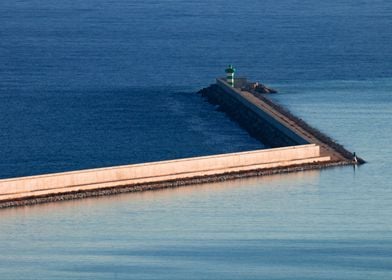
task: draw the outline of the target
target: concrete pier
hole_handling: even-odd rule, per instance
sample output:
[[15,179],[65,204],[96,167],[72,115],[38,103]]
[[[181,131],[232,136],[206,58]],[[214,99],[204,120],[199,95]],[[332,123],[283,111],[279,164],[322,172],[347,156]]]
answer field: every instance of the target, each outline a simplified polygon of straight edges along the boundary
[[[232,87],[222,78],[218,78],[216,84],[199,92],[206,97],[213,103],[221,105],[224,111],[231,117],[240,123],[249,133],[268,145],[272,147],[279,147],[313,143],[319,146],[322,155],[331,157],[331,162],[335,162],[337,165],[354,164],[354,154],[350,152],[327,136],[295,116],[288,111],[265,97],[261,94],[253,93],[241,89],[247,79],[239,78],[236,87]],[[358,164],[366,162],[362,159],[358,158]]]
[[228,115],[239,122],[249,133],[268,145],[275,148],[238,153],[234,153],[130,165],[106,168],[102,168],[60,173],[0,180],[0,208],[27,205],[53,201],[57,201],[118,193],[159,189],[182,185],[218,181],[243,177],[264,175],[320,168],[330,166],[353,164],[352,154],[326,136],[315,130],[269,100],[250,92],[231,86],[223,79],[217,79],[217,83],[199,92],[214,103],[219,104]]
[[298,146],[227,154],[212,156],[189,158],[177,160],[138,164],[107,168],[103,168],[61,173],[0,180],[0,207],[11,206],[29,203],[28,199],[36,201],[49,201],[45,197],[74,193],[86,192],[96,190],[108,190],[113,188],[132,187],[129,191],[142,190],[144,185],[149,185],[148,189],[162,188],[162,182],[167,187],[194,181],[195,178],[211,177],[210,182],[213,178],[218,179],[220,175],[229,178],[236,174],[257,170],[263,170],[323,162],[331,160],[328,156],[320,156],[319,146],[312,144]]

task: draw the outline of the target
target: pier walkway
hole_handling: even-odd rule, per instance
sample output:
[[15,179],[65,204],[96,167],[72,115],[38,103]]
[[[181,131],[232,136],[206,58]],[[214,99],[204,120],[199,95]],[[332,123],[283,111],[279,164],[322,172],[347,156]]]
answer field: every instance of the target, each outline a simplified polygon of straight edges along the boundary
[[226,83],[224,79],[218,78],[216,83],[226,91],[230,90],[234,92],[243,98],[247,100],[275,119],[283,125],[310,143],[316,144],[320,146],[321,155],[326,156],[330,156],[332,161],[338,161],[347,162],[347,158],[327,144],[318,139],[318,137],[314,135],[310,132],[299,126],[297,122],[271,106],[264,100],[265,98],[260,96],[256,96],[250,92],[231,87],[230,85]]

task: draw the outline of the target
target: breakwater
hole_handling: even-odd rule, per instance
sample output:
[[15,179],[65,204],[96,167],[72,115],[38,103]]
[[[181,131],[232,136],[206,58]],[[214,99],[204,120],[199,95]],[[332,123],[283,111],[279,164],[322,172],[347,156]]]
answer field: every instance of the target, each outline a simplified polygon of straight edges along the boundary
[[[307,133],[312,135],[321,142],[326,144],[341,155],[351,163],[354,156],[353,153],[344,148],[344,146],[340,144],[333,139],[316,128],[311,126],[302,119],[297,117],[293,114],[287,109],[273,102],[269,99],[263,96],[262,94],[255,92],[254,95],[261,100],[273,108],[278,112],[294,122],[295,122],[296,126],[301,128]],[[358,162],[356,163],[363,164],[367,162],[364,159],[360,157],[356,157]]]
[[355,159],[357,164],[366,163],[363,159],[355,156],[355,154],[347,150],[331,138],[318,130],[312,127],[304,121],[294,115],[289,111],[281,106],[273,102],[260,93],[241,90],[243,78],[239,78],[239,87],[234,88],[227,84],[224,79],[217,79],[217,83],[198,91],[212,103],[220,105],[221,109],[237,122],[253,136],[271,147],[288,146],[297,145],[307,143],[313,143],[319,145],[322,154],[331,156],[331,161],[338,165],[353,164]]
[[231,118],[237,122],[254,137],[263,143],[270,147],[278,147],[291,146],[310,143],[308,141],[285,126],[262,109],[255,106],[255,104],[239,95],[231,88],[226,89],[216,84],[215,84],[198,92],[207,97],[210,102],[219,106]]
[[[0,180],[0,208],[34,204],[39,203],[113,194],[117,193],[153,190],[184,185],[225,180],[236,178],[273,174],[320,168],[330,166],[354,164],[353,154],[342,147],[325,135],[311,127],[278,105],[261,95],[232,87],[222,79],[217,79],[217,83],[199,92],[211,102],[220,105],[221,109],[248,131],[254,137],[272,148],[252,151],[147,163],[42,175]],[[363,163],[362,158],[356,163]]]
[[188,183],[202,182],[219,180],[219,177],[229,178],[238,177],[241,173],[250,175],[249,171],[262,170],[267,170],[271,173],[276,173],[280,168],[297,167],[306,164],[312,164],[319,162],[329,161],[330,157],[320,156],[320,148],[313,144],[299,146],[226,154],[213,156],[199,157],[122,166],[107,168],[103,168],[19,178],[0,180],[0,207],[8,207],[48,201],[54,201],[47,197],[58,196],[53,200],[60,200],[128,191],[136,191],[182,185]]

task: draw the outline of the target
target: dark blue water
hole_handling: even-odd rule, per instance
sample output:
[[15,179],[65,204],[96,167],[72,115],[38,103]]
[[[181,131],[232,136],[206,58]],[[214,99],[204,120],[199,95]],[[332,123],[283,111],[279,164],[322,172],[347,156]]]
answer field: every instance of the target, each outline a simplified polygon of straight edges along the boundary
[[347,0],[343,1],[254,1],[122,1],[19,1],[3,0],[0,4],[0,173],[2,177],[83,168],[250,149],[261,146],[211,105],[204,102],[195,92],[213,81],[229,63],[234,63],[240,75],[263,81],[281,91],[273,98],[368,161],[366,165],[355,169],[347,167],[181,188],[157,192],[125,195],[5,210],[0,212],[0,279],[343,279],[392,279],[392,185],[391,164],[392,108],[392,3],[386,0],[368,1]]
[[0,177],[10,177],[127,164],[249,150],[264,148],[263,144],[252,138],[213,106],[209,104],[193,91],[182,91],[169,87],[155,88],[147,85],[147,88],[130,87],[105,89],[59,90],[52,91],[48,89],[43,92],[21,93],[17,91],[3,96],[0,106],[2,118],[1,127],[2,134],[0,138],[2,159],[0,163]]

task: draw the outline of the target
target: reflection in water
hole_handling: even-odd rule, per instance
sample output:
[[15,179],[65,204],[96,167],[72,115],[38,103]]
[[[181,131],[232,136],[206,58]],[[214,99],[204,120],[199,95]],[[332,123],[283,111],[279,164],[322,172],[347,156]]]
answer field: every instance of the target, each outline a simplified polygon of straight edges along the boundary
[[5,209],[0,210],[0,219],[5,218],[10,218],[15,216],[36,215],[49,214],[55,212],[66,212],[71,209],[82,207],[86,208],[105,207],[114,207],[122,203],[126,204],[136,201],[146,201],[163,200],[170,201],[171,198],[176,197],[176,198],[190,196],[217,195],[221,192],[229,192],[233,189],[242,188],[250,189],[255,188],[262,188],[265,192],[278,187],[283,190],[306,186],[308,189],[317,186],[317,182],[320,174],[320,170],[310,170],[307,171],[247,178],[243,178],[221,182],[182,186],[174,188],[159,189],[159,190],[120,194],[108,196],[87,198],[85,199],[41,204],[29,206]]

